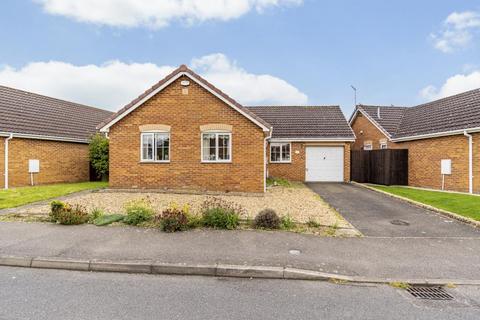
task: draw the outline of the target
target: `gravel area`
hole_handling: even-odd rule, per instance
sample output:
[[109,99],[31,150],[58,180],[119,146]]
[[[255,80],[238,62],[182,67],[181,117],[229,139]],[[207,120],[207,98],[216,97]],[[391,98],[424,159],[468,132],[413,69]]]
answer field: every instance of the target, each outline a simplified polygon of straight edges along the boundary
[[[272,208],[281,216],[288,215],[297,222],[304,223],[313,220],[322,225],[343,228],[351,228],[353,227],[315,193],[303,184],[296,184],[291,187],[274,186],[269,188],[264,196],[230,195],[221,195],[216,197],[239,204],[245,208],[249,218],[254,218],[259,211],[265,208]],[[149,200],[156,211],[160,212],[172,203],[180,205],[189,204],[192,213],[198,214],[201,205],[208,195],[190,194],[143,192],[123,192],[112,190],[82,194],[74,194],[63,200],[69,203],[83,205],[88,209],[99,208],[108,213],[124,213],[124,205],[129,201],[142,198]],[[46,202],[9,210],[11,213],[34,214],[48,214],[49,206]]]

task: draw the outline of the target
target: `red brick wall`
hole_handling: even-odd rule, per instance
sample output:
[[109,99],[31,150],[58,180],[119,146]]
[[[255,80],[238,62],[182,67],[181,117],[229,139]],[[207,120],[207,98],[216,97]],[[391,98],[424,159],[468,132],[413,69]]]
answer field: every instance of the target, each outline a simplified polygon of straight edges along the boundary
[[[305,154],[305,147],[318,145],[321,146],[338,146],[338,143],[306,143],[292,142],[291,147],[291,155],[292,159],[291,163],[268,163],[268,174],[270,177],[283,178],[294,181],[305,181],[305,167],[306,163]],[[350,143],[342,143],[341,146],[344,146],[344,181],[347,182],[350,180]],[[270,160],[269,155],[269,146],[268,149],[268,160]],[[298,154],[295,152],[298,151]]]
[[[388,148],[396,148],[409,149],[409,185],[413,186],[437,189],[441,189],[442,178],[440,168],[442,159],[452,159],[452,175],[445,176],[445,189],[452,191],[468,192],[468,139],[462,135],[451,136],[402,142],[395,143],[388,141]],[[365,140],[372,140],[374,149],[379,149],[379,140],[385,138],[382,132],[375,127],[370,121],[359,113],[352,124],[352,128],[357,136],[357,139],[352,148],[355,150],[360,150]],[[479,145],[480,141],[480,134],[476,133],[474,135],[474,151],[473,155],[474,161],[474,175],[473,184],[475,193],[480,193],[480,149]]]
[[[114,188],[160,188],[247,192],[264,192],[264,134],[261,128],[191,80],[187,96],[183,94],[180,82],[189,78],[180,78],[113,126],[110,130],[110,186]],[[213,123],[232,125],[232,163],[201,163],[201,135],[200,126]],[[140,126],[145,124],[161,124],[171,126],[170,141],[170,163],[140,163]]]
[[387,137],[374,125],[364,116],[359,112],[356,117],[351,126],[356,136],[356,141],[352,145],[352,150],[362,150],[365,141],[372,141],[373,150],[380,149],[380,140],[384,140],[387,139],[387,145],[389,149],[399,148],[398,144],[388,141]]
[[[35,184],[45,184],[65,182],[77,182],[89,180],[89,170],[88,145],[85,144],[29,139],[12,138],[9,142],[9,187],[17,187],[30,185],[30,175],[28,172],[28,163],[29,159],[36,159],[40,160],[40,172],[34,175],[34,180]],[[1,136],[0,149],[0,166],[1,170],[0,177],[0,187],[4,188],[4,138]]]
[[[468,190],[468,138],[462,135],[451,136],[397,143],[400,148],[409,148],[409,185],[414,186],[441,189],[441,183],[442,179],[441,172],[441,159],[452,159],[452,175],[445,175],[445,190],[467,192]],[[480,178],[479,159],[480,155],[479,150],[478,143],[480,143],[480,134],[473,134],[474,138],[474,151],[473,155],[474,161],[474,193],[480,193]]]

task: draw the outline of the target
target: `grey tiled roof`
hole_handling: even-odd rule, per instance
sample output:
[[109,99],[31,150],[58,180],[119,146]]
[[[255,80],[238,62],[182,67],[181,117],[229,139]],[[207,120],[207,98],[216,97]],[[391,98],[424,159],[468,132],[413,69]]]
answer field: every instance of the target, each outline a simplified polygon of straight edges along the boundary
[[97,124],[112,115],[112,112],[62,100],[3,86],[0,86],[0,132],[16,133],[46,136],[79,140],[87,140],[91,134],[95,133]]
[[407,107],[387,106],[379,106],[363,105],[359,105],[358,108],[364,111],[380,126],[391,136],[394,135],[401,122],[405,112],[408,108]]
[[339,106],[251,106],[247,108],[273,126],[273,133],[272,138],[301,138],[322,139],[341,138],[354,139],[354,134],[344,116]]
[[476,89],[459,94],[410,108],[406,111],[402,121],[398,129],[395,134],[395,138],[444,132],[449,131],[480,127],[480,89]]
[[[379,106],[372,106],[358,105],[357,108],[362,110],[368,114],[368,116],[387,132],[393,139],[411,137],[429,134],[434,134],[476,128],[480,128],[480,89],[476,89],[427,103],[411,107]],[[378,116],[378,110],[380,110],[380,119]]]

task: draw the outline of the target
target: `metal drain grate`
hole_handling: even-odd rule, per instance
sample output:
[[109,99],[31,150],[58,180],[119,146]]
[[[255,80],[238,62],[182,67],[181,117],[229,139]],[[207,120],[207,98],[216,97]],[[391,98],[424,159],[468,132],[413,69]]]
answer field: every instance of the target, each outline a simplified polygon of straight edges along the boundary
[[410,224],[409,222],[402,220],[393,220],[389,222],[394,225],[405,226],[409,226]]
[[416,298],[420,299],[433,300],[453,300],[454,298],[453,296],[446,292],[444,288],[443,287],[435,286],[413,286],[406,289],[408,292]]

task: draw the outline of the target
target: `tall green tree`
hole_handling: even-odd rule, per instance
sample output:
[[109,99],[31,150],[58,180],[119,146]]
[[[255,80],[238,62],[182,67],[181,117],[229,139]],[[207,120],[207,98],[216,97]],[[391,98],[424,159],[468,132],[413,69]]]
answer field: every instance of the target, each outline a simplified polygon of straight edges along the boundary
[[103,134],[97,133],[91,137],[89,144],[89,155],[90,161],[98,177],[104,181],[108,180],[109,166],[109,140]]

